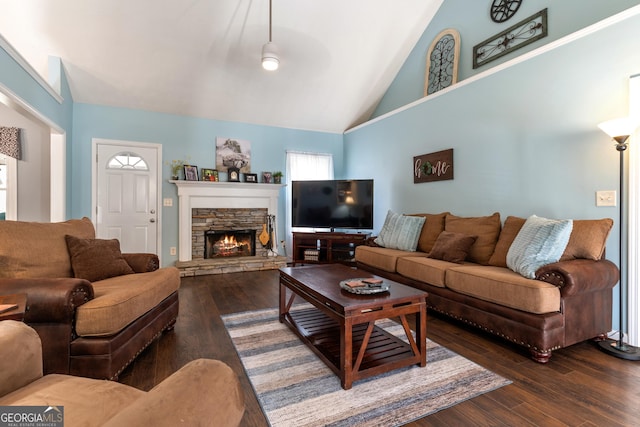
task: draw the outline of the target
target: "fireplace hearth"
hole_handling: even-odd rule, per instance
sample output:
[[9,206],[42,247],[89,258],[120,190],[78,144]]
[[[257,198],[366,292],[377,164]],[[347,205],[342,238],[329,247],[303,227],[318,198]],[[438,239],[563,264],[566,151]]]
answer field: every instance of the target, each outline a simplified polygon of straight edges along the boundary
[[210,259],[235,257],[256,256],[256,230],[250,229],[243,230],[208,230],[205,232],[204,247],[204,259]]

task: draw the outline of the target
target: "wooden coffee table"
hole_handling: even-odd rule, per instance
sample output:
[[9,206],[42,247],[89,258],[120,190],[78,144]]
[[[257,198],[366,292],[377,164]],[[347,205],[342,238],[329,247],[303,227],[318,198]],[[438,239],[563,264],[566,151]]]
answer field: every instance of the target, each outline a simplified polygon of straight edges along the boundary
[[[427,293],[384,278],[390,289],[386,292],[370,295],[357,295],[342,289],[339,285],[341,281],[356,278],[377,277],[370,273],[340,264],[327,264],[299,267],[280,268],[280,322],[287,324],[339,377],[343,388],[350,389],[354,381],[414,364],[426,367],[426,303]],[[375,326],[375,320],[399,318],[408,339],[408,343]],[[416,317],[416,337],[414,340],[406,316],[414,313]],[[295,300],[304,300],[314,306],[307,309],[298,309],[293,307]]]

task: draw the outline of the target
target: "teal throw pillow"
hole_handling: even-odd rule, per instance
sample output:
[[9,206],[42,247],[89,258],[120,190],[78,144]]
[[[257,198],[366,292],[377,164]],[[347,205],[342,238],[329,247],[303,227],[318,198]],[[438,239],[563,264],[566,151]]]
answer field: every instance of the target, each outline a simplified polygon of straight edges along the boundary
[[382,228],[379,234],[375,240],[375,243],[383,247],[408,251],[416,251],[417,245],[426,217],[409,216],[396,213],[389,210]]
[[536,271],[542,266],[559,261],[567,246],[573,226],[573,220],[560,220],[548,219],[532,215],[526,221],[516,236],[507,253],[506,263],[509,268],[525,277],[534,279]]

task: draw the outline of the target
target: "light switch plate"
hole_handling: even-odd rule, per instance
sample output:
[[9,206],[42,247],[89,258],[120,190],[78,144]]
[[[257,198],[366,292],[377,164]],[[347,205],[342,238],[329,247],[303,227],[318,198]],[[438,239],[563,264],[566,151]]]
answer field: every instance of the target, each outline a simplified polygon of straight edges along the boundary
[[172,207],[173,205],[173,199],[171,198],[164,198],[163,201],[163,206],[168,207]]
[[616,190],[608,190],[606,191],[596,191],[596,206],[616,206]]

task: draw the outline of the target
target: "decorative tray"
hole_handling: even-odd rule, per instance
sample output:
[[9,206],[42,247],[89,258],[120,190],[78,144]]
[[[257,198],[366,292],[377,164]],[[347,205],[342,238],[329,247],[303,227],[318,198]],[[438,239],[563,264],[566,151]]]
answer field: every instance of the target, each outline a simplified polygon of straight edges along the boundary
[[[351,293],[364,295],[381,293],[389,290],[389,285],[383,281],[379,280],[375,280],[371,278],[356,278],[352,279],[344,280],[340,282],[340,287],[345,290]],[[376,282],[374,283],[366,283],[368,282]]]

